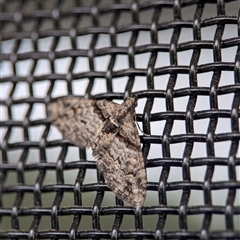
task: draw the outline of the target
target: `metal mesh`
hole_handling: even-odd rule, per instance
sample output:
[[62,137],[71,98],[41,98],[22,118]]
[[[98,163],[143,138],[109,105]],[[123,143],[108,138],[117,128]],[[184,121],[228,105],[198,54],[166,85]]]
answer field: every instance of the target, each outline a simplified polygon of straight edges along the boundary
[[[2,0],[1,83],[1,142],[0,203],[1,239],[90,239],[143,239],[240,239],[240,199],[239,154],[240,42],[239,1],[233,1],[96,1],[48,1]],[[117,199],[107,188],[103,178],[97,171],[96,164],[89,150],[80,149],[62,137],[46,117],[46,104],[53,98],[59,96],[74,95],[91,98],[103,98],[118,101],[128,97],[132,92],[138,96],[137,120],[146,136],[140,133],[148,177],[148,189],[147,198],[142,209],[137,210]]]

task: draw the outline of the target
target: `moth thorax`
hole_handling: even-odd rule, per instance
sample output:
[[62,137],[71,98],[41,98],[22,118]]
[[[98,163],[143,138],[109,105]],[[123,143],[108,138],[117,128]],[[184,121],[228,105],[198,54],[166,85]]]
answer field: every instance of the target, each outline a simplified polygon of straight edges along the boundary
[[114,119],[110,117],[106,122],[105,125],[105,129],[106,133],[114,133],[118,131],[119,127],[119,123]]

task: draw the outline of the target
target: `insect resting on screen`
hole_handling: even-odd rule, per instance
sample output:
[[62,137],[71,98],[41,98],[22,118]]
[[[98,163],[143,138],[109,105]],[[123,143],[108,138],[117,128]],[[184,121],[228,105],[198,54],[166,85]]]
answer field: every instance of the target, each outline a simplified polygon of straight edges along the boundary
[[116,195],[120,199],[129,203],[133,206],[137,208],[142,206],[144,202],[146,194],[146,186],[147,182],[144,162],[142,154],[140,140],[135,122],[135,109],[137,105],[137,97],[129,97],[120,105],[116,103],[105,100],[94,100],[84,99],[77,97],[65,97],[60,99],[50,102],[47,107],[48,116],[56,127],[58,128],[65,138],[71,141],[75,145],[83,147],[91,147],[93,151],[93,155],[97,161],[98,169],[102,172],[108,186]]

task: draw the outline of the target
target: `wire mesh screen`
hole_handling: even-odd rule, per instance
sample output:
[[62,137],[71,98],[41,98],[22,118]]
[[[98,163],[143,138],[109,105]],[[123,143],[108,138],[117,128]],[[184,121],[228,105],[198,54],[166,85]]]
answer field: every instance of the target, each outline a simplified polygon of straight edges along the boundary
[[[238,1],[165,1],[66,1],[60,0],[52,1],[2,0],[1,73],[1,128],[0,203],[1,239],[144,239],[240,239],[240,177],[239,138],[240,66],[240,14]],[[120,103],[132,94],[139,96],[136,114],[147,173],[147,196],[142,209],[136,209],[119,199],[107,188],[103,176],[99,173],[90,149],[80,148],[62,137],[61,133],[51,123],[46,114],[46,106],[53,98],[72,95],[86,98],[105,99]]]

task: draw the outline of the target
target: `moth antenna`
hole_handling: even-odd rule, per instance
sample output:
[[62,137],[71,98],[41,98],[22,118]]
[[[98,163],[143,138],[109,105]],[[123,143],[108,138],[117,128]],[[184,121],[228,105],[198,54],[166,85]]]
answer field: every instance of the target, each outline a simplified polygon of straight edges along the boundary
[[151,135],[144,133],[140,127],[138,121],[137,123],[137,118],[135,113],[135,121],[137,125],[137,126],[140,131],[144,136],[149,136],[147,137],[151,136]]

